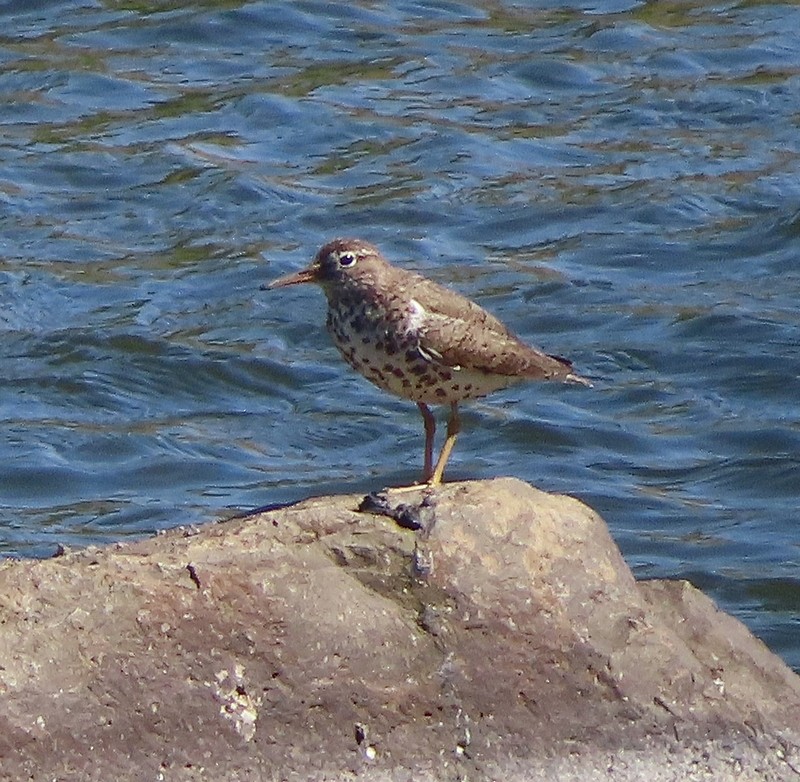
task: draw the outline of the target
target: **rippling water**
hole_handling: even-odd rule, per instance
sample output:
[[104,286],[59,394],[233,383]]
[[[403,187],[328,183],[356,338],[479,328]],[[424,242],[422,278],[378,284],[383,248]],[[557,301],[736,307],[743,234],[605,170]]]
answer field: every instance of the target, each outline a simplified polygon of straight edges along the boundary
[[596,388],[523,385],[464,408],[464,429],[449,470],[450,479],[516,475],[543,488],[577,495],[602,512],[638,577],[688,578],[742,619],[793,666],[800,669],[800,250],[800,8],[797,3],[602,2],[333,4],[318,2],[18,2],[2,3],[0,153],[0,555],[47,556],[59,545],[102,543],[313,494],[363,490],[411,481],[419,474],[423,433],[415,406],[377,391],[344,367],[323,330],[323,297],[313,288],[260,292],[261,283],[305,264],[320,244],[337,235],[358,235],[378,243],[388,256],[480,300],[527,340],[572,358]]

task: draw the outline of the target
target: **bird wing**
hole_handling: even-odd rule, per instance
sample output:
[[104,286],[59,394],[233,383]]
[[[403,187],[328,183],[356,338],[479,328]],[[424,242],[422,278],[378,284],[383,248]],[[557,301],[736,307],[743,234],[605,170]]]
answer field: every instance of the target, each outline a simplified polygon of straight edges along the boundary
[[448,290],[446,297],[427,296],[413,299],[420,308],[417,330],[420,350],[427,358],[450,367],[465,367],[493,374],[528,377],[533,379],[564,378],[571,374],[571,362],[559,357],[549,355],[522,342],[495,317],[475,303]]
[[413,275],[417,278],[414,285],[410,287],[409,292],[420,305],[430,314],[477,324],[482,328],[502,336],[516,339],[512,332],[496,317],[472,300],[452,290],[419,275]]
[[[496,317],[471,300],[426,278],[413,273],[405,273],[403,279],[406,297],[403,304],[410,330],[416,334],[420,352],[426,359],[453,368],[468,368],[493,374],[543,379],[556,378],[581,380],[571,373],[572,362],[557,356],[552,356],[522,342]],[[412,303],[412,313],[409,317],[407,308],[409,297]]]

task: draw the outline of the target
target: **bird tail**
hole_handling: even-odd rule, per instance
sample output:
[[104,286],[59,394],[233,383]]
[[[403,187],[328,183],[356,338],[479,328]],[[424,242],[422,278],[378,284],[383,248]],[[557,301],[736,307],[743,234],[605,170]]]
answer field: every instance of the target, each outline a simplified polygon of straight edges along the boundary
[[[592,387],[592,383],[588,380],[574,373],[570,372],[562,377],[564,381],[589,387]],[[556,355],[548,354],[548,357],[553,359],[561,364],[568,369],[572,369],[572,362],[564,357]]]
[[565,382],[568,382],[582,385],[586,387],[593,387],[593,384],[587,379],[579,375],[572,373],[568,373],[564,378]]

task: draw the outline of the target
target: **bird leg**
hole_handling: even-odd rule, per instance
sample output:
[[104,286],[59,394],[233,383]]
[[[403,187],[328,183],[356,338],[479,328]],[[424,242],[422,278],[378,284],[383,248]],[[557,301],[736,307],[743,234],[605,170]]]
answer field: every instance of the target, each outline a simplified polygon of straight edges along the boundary
[[422,482],[426,483],[430,481],[433,471],[432,461],[434,437],[436,428],[436,423],[435,418],[426,404],[422,402],[417,402],[417,405],[423,418],[425,434],[424,468]]
[[440,484],[445,467],[455,443],[458,434],[460,430],[460,422],[457,402],[451,402],[451,414],[447,426],[447,435],[436,465],[428,482],[432,486]]

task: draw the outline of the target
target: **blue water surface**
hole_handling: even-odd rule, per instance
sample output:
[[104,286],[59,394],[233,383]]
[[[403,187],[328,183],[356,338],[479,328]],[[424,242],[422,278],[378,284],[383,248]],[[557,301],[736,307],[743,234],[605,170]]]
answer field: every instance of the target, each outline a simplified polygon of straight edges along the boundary
[[462,435],[449,468],[449,479],[515,475],[542,488],[577,495],[602,513],[637,577],[688,578],[747,624],[793,667],[800,670],[800,35],[800,7],[796,3],[574,2],[205,2],[19,1],[0,5],[0,127],[0,555],[48,556],[59,546],[104,543],[326,492],[360,492],[417,479],[422,462],[422,430],[416,407],[373,388],[343,365],[324,331],[324,297],[311,287],[262,292],[261,284],[305,264],[324,240],[352,234],[376,242],[390,258],[476,298],[531,343],[570,357],[595,388],[524,384],[464,408]]

